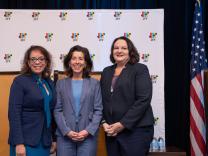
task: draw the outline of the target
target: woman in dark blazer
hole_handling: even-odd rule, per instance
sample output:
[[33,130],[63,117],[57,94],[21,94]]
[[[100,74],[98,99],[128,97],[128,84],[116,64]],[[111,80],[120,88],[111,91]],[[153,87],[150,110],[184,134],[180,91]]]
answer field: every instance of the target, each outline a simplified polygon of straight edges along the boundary
[[131,40],[125,37],[117,37],[113,42],[111,47],[111,51],[110,58],[113,64],[112,66],[106,67],[103,71],[101,78],[101,87],[103,103],[104,111],[103,109],[104,115],[102,122],[104,130],[106,133],[106,141],[108,156],[143,156],[147,155],[151,141],[153,137],[153,125],[154,121],[152,109],[150,104],[152,95],[152,85],[148,69],[145,65],[138,63],[139,59],[139,55],[136,49]]
[[[9,111],[8,113],[10,130],[9,133],[10,156],[50,156],[50,147],[53,153],[55,146],[55,142],[52,143],[52,135],[51,131],[54,131],[54,122],[52,129],[52,124],[53,120],[52,116],[53,110],[55,103],[55,91],[53,83],[50,78],[51,66],[51,58],[49,52],[44,48],[40,46],[31,46],[26,52],[24,57],[23,64],[21,72],[22,74],[16,77],[13,82],[10,90],[9,103]],[[53,140],[55,141],[54,137]]]
[[90,77],[90,73],[93,65],[90,56],[88,49],[77,45],[71,48],[64,60],[64,66],[68,76],[67,78],[58,81],[56,86],[57,96],[57,101],[54,112],[57,125],[57,156],[96,156],[97,136],[102,115],[102,99],[101,97],[100,82]]

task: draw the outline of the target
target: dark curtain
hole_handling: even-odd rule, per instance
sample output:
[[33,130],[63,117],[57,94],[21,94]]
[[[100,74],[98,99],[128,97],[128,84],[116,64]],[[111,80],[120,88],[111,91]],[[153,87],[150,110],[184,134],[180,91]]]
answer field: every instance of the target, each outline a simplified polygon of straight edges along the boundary
[[[3,9],[147,9],[164,8],[165,12],[164,39],[165,75],[165,116],[166,138],[166,142],[167,146],[175,146],[183,149],[187,151],[189,156],[189,143],[190,145],[189,136],[189,90],[190,78],[189,74],[190,60],[191,42],[191,38],[192,20],[195,0],[0,0],[0,8]],[[208,0],[201,0],[202,2],[204,14],[204,24],[205,36],[207,42],[208,40],[208,14],[207,10],[208,6]],[[206,43],[206,51],[208,48]]]
[[1,0],[0,3],[0,8],[5,9],[130,9],[149,8],[155,8],[157,7],[156,2],[157,4],[157,0],[109,0]]

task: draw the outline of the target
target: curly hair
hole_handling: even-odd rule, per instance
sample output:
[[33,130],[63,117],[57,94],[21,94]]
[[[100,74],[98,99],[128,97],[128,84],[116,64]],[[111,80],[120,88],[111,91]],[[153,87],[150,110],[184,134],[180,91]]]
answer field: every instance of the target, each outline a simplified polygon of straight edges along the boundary
[[31,56],[32,51],[36,50],[41,52],[41,54],[43,54],[47,62],[46,66],[43,72],[42,73],[42,77],[45,78],[49,78],[51,74],[51,65],[52,61],[51,60],[51,56],[50,54],[44,47],[36,45],[32,45],[25,53],[22,66],[21,70],[21,74],[31,74],[32,72],[31,68],[30,68],[28,63],[30,59],[30,54]]

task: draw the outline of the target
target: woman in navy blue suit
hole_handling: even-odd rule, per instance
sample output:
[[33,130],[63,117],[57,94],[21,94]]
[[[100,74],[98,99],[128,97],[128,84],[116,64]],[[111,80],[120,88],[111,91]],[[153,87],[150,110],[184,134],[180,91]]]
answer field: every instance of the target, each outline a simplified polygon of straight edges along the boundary
[[50,78],[51,68],[51,57],[48,51],[44,48],[40,46],[31,46],[26,52],[24,57],[22,69],[21,74],[15,78],[13,82],[10,90],[9,103],[9,113],[8,111],[10,129],[9,136],[10,152],[10,156],[50,156],[50,150],[54,153],[56,144],[57,143],[53,142],[52,144],[52,139],[55,141],[55,137],[52,137],[51,131],[54,131],[55,126],[53,125],[55,124],[52,116],[54,105],[56,101],[55,96],[55,91],[53,83]]
[[104,111],[102,123],[106,134],[106,141],[108,156],[143,156],[147,155],[149,148],[153,135],[153,125],[154,121],[152,109],[150,104],[152,95],[152,85],[148,69],[145,65],[139,63],[139,55],[136,49],[131,40],[125,37],[119,37],[114,40],[112,45],[111,50],[110,58],[113,65],[105,68],[103,71],[101,78],[101,87]]

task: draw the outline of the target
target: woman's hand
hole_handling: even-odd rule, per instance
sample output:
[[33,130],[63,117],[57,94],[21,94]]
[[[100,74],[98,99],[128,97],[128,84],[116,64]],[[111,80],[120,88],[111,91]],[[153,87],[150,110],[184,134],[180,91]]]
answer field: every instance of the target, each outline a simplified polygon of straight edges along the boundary
[[111,127],[109,124],[105,123],[102,124],[102,125],[105,132],[108,133],[108,132]]
[[56,146],[57,148],[56,142],[52,142],[52,144],[50,150],[50,154],[52,154],[56,152]]
[[116,136],[117,134],[118,133],[110,134],[111,132],[111,128],[112,126],[106,123],[104,123],[103,125],[102,123],[104,131],[107,133],[107,136]]
[[89,134],[89,132],[85,130],[83,130],[78,133],[79,136],[84,138],[85,139]]
[[[116,122],[116,123],[110,125],[106,125],[106,126],[104,129],[108,136],[115,136],[125,128],[120,122]],[[106,128],[106,131],[105,129]]]
[[26,150],[24,145],[22,144],[16,145],[16,149],[15,147],[16,152],[16,156],[26,156]]
[[70,139],[75,140],[76,140],[76,138],[78,135],[78,133],[73,131],[71,131],[67,133],[67,135]]
[[79,135],[79,133],[72,131],[71,131],[67,133],[67,136],[74,141],[83,141],[84,139],[84,137]]

